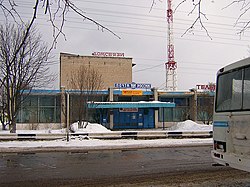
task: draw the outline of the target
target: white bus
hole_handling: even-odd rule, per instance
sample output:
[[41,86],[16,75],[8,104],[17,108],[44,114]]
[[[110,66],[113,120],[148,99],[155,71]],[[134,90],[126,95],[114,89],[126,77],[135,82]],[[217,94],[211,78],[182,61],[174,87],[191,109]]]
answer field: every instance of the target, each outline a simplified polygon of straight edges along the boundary
[[213,123],[213,139],[214,143],[212,152],[211,152],[213,160],[217,163],[223,165],[229,166],[237,169],[244,170],[250,172],[250,58],[248,58],[237,62],[220,69],[217,73],[215,104],[214,116]]

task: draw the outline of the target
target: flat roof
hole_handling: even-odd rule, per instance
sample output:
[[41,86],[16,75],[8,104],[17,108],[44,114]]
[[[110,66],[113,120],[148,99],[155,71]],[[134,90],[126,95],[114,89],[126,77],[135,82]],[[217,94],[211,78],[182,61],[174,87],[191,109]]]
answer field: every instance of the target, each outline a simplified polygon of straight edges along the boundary
[[88,108],[104,108],[108,109],[115,108],[173,108],[175,107],[175,103],[169,102],[152,101],[148,102],[144,101],[139,101],[141,102],[89,102],[88,104]]

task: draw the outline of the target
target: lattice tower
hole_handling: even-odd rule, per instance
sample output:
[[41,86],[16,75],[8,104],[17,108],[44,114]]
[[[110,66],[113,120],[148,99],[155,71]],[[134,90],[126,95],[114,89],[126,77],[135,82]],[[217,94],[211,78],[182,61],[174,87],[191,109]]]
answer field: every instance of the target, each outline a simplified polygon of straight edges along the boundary
[[177,64],[174,59],[174,51],[173,32],[173,15],[172,4],[172,0],[167,0],[167,13],[168,31],[167,46],[167,50],[168,62],[165,63],[166,71],[166,90],[169,91],[176,91],[177,87]]

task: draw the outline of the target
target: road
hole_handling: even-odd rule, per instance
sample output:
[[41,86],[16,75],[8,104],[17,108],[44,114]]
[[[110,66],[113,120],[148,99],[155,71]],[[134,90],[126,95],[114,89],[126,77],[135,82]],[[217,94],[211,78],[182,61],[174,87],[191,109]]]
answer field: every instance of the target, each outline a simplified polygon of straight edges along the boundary
[[212,166],[212,161],[210,155],[211,146],[200,146],[196,147],[157,148],[132,150],[101,151],[79,152],[73,153],[73,152],[21,154],[0,154],[0,186],[114,186],[150,186],[203,186],[216,186],[220,183],[220,186],[227,186],[239,184],[242,186],[250,184],[250,175],[249,173],[225,167],[216,167]]

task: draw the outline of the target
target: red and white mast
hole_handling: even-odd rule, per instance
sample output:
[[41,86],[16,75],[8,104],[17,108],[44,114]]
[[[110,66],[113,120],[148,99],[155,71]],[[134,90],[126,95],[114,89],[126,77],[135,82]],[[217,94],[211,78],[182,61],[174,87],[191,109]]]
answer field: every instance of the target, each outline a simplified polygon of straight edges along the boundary
[[167,14],[168,30],[167,49],[168,62],[165,63],[166,69],[166,90],[169,91],[176,91],[177,87],[177,64],[174,59],[174,52],[173,33],[173,15],[172,4],[172,0],[167,0],[168,9],[167,10]]

